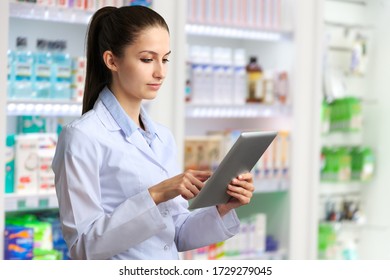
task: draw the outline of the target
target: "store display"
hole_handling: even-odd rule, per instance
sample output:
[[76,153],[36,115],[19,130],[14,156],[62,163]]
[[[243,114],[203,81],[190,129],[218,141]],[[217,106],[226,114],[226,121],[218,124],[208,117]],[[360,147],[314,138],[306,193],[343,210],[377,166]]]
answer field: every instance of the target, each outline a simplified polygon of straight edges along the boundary
[[[266,222],[267,218],[264,213],[258,213],[241,220],[241,224],[240,231],[233,237],[225,241],[200,248],[183,253],[183,259],[192,259],[196,260],[205,259],[217,259],[221,260],[225,259],[256,258],[267,258],[266,253],[272,251],[276,251],[278,246],[267,246],[269,238],[266,234]],[[277,241],[273,239],[275,245]]]
[[16,214],[8,215],[6,219],[5,242],[5,259],[32,260],[54,260],[69,259],[68,252],[62,233],[58,216],[55,212],[43,212],[38,214]]
[[[326,38],[324,46],[323,79],[322,127],[322,140],[319,200],[318,258],[323,259],[356,259],[385,258],[385,254],[378,249],[382,235],[385,235],[386,227],[375,226],[371,224],[388,224],[377,219],[384,210],[386,203],[379,206],[381,196],[386,195],[386,179],[380,171],[387,164],[379,161],[383,152],[388,150],[385,146],[380,147],[383,127],[378,114],[381,102],[387,102],[381,91],[386,84],[375,77],[387,67],[382,64],[382,57],[374,55],[371,51],[375,46],[380,48],[381,42],[386,42],[377,31],[377,16],[387,17],[382,5],[377,1],[370,1],[365,5],[359,5],[355,2],[341,3],[346,1],[325,1],[324,18],[324,34]],[[374,60],[377,65],[367,63]],[[376,102],[366,102],[372,98]]]
[[233,1],[214,1],[216,0],[207,1],[189,0],[187,14],[189,23],[235,26],[237,26],[244,28],[259,28],[276,29],[281,27],[281,20],[282,1],[276,0]]
[[254,57],[250,58],[251,62],[246,66],[246,50],[241,48],[213,47],[202,45],[191,45],[189,48],[189,56],[186,62],[185,101],[192,104],[199,105],[243,105],[247,103],[258,103],[270,105],[280,104],[288,106],[288,91],[289,84],[287,71],[283,70],[273,70],[267,69],[263,70],[257,63],[257,58]]
[[66,41],[60,40],[55,41],[42,39],[37,39],[37,50],[33,52],[22,50],[26,48],[27,41],[24,37],[17,37],[18,50],[16,52],[9,50],[8,55],[9,63],[7,64],[12,65],[10,73],[8,77],[8,98],[18,100],[20,99],[25,100],[72,100],[81,102],[83,94],[85,66],[85,57],[71,57],[66,51]]

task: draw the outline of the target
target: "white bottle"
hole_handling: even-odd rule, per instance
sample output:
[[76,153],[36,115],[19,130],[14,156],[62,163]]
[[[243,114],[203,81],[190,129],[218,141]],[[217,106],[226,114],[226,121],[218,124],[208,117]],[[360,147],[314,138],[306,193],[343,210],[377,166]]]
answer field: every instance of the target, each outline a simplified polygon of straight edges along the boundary
[[191,91],[192,103],[197,104],[201,103],[201,96],[203,80],[203,67],[201,63],[201,47],[196,45],[190,47],[190,56],[189,60],[191,64]]
[[234,72],[232,64],[232,50],[229,48],[224,48],[222,53],[223,67],[223,79],[222,86],[223,84],[222,90],[223,94],[221,97],[221,102],[224,104],[233,104],[233,88],[234,82],[233,80],[234,76]]
[[267,104],[272,104],[274,103],[275,95],[275,85],[274,74],[272,70],[266,70],[264,74],[264,78],[263,83],[264,83],[263,87],[264,95],[263,93],[264,98],[264,102]]
[[245,50],[243,49],[235,49],[234,52],[234,62],[233,68],[234,66],[233,79],[233,95],[232,93],[233,99],[233,103],[236,104],[245,104],[246,100],[247,84],[246,61],[245,54]]
[[213,67],[211,59],[211,48],[207,46],[203,46],[201,49],[201,58],[202,62],[203,72],[202,71],[203,76],[200,95],[201,93],[201,103],[204,104],[209,104],[213,102],[214,83],[213,82]]
[[224,87],[224,69],[223,52],[223,48],[219,47],[215,47],[212,51],[213,55],[213,60],[212,58],[213,63],[212,70],[212,78],[213,90],[211,100],[213,104],[219,105],[224,103],[224,94],[225,96]]

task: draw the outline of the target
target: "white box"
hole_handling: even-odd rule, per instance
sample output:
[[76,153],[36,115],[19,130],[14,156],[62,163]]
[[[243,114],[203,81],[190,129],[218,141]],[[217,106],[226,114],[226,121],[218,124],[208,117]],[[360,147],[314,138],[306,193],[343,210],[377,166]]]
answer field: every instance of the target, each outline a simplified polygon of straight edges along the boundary
[[27,134],[25,135],[19,135],[16,137],[15,154],[15,193],[26,194],[37,193],[38,189],[38,169],[39,165],[38,146],[38,134]]

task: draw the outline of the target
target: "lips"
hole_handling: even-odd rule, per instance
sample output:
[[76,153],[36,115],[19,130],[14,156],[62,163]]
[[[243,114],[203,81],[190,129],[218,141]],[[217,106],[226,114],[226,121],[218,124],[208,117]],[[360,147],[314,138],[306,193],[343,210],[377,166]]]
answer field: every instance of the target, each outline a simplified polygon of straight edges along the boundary
[[161,84],[159,83],[149,83],[151,84],[147,84],[150,89],[154,90],[158,90],[161,86]]

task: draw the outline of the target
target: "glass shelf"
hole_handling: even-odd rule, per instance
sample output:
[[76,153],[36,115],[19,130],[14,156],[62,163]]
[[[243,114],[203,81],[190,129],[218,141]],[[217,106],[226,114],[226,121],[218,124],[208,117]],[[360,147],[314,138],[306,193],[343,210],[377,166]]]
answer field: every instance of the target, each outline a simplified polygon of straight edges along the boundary
[[76,102],[68,100],[17,100],[7,100],[7,112],[9,116],[31,115],[58,116],[80,116],[82,111],[82,105],[80,102]]
[[280,41],[292,38],[292,32],[287,30],[282,30],[246,28],[231,27],[219,26],[196,24],[186,24],[185,28],[188,35],[210,36],[215,37],[227,38],[236,39],[242,39],[264,41]]
[[327,146],[335,146],[346,145],[350,146],[357,145],[362,145],[363,141],[363,135],[362,131],[358,131],[354,132],[332,132],[325,134],[322,135],[322,142]]
[[70,23],[75,24],[88,24],[93,13],[93,11],[89,11],[78,9],[57,7],[55,6],[52,7],[40,5],[33,3],[23,3],[11,2],[9,7],[10,7],[9,14],[10,12],[10,17],[16,18],[31,19],[47,21],[60,22]]
[[33,194],[17,194],[13,193],[11,194],[5,194],[5,211],[8,212],[21,211],[34,210],[51,209],[58,208],[58,203],[57,198],[55,193]]
[[280,249],[276,251],[265,252],[261,253],[247,253],[241,254],[234,256],[224,256],[218,259],[223,260],[286,260],[287,258],[287,251],[284,249]]
[[206,105],[186,104],[186,117],[189,118],[247,118],[270,117],[287,117],[291,115],[291,108],[287,106],[283,105],[273,105],[255,104],[233,105]]
[[288,191],[289,189],[289,180],[287,179],[258,179],[254,178],[254,181],[255,193],[262,193],[281,192]]
[[361,192],[365,186],[366,182],[355,182],[351,181],[349,182],[321,182],[320,189],[320,193],[322,196],[333,195],[340,195],[357,194],[361,193]]

